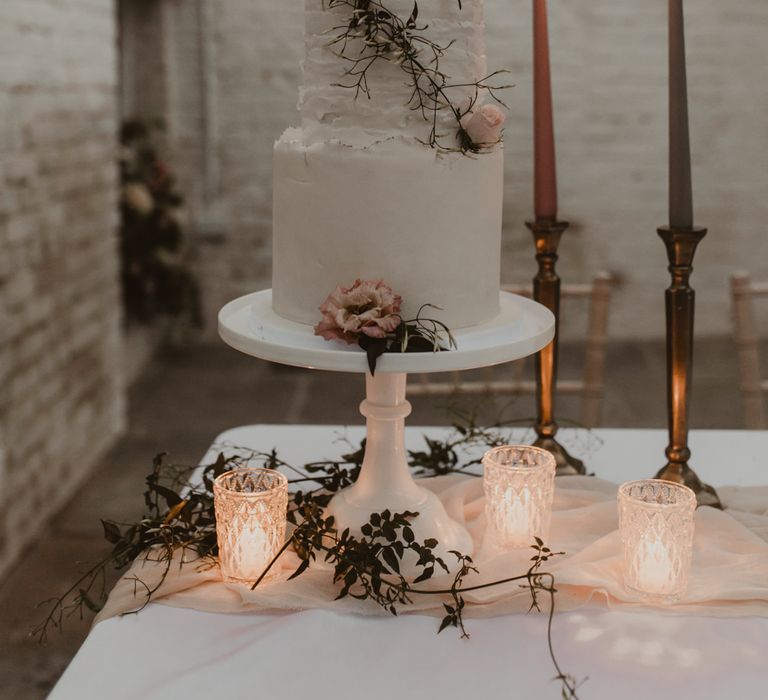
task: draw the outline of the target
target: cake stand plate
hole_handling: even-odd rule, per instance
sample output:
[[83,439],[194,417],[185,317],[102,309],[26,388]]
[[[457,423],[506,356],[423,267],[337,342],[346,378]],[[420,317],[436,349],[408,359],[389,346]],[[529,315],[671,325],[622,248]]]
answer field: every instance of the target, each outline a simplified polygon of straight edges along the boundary
[[[476,368],[515,360],[535,353],[552,339],[554,332],[554,317],[545,307],[529,299],[505,292],[500,292],[500,312],[493,320],[477,326],[453,331],[459,348],[448,352],[387,354],[378,359],[375,374],[441,372]],[[327,341],[313,333],[312,326],[289,321],[276,314],[272,308],[272,292],[268,289],[238,298],[224,306],[219,313],[219,333],[226,343],[244,353],[278,363],[323,370],[366,373],[367,369],[366,355],[360,348]]]
[[[472,554],[472,540],[464,526],[449,516],[437,496],[417,484],[411,474],[404,445],[404,422],[412,408],[406,397],[406,379],[409,372],[437,372],[470,369],[515,360],[535,353],[552,340],[555,328],[555,318],[543,305],[513,294],[500,291],[500,313],[487,323],[453,332],[459,348],[443,352],[386,354],[378,359],[375,377],[368,372],[366,355],[360,348],[327,341],[315,335],[311,326],[288,321],[273,312],[271,289],[238,298],[224,306],[219,313],[219,334],[227,344],[247,354],[278,363],[323,370],[366,373],[366,397],[359,407],[366,419],[367,433],[365,455],[360,474],[355,484],[339,492],[330,503],[328,512],[336,518],[337,526],[357,532],[373,513],[388,509],[392,512],[417,512],[411,526],[418,540],[434,538],[440,543],[434,552],[450,566],[457,561],[449,555],[450,549]],[[405,575],[415,572],[415,559],[403,561],[401,569]]]

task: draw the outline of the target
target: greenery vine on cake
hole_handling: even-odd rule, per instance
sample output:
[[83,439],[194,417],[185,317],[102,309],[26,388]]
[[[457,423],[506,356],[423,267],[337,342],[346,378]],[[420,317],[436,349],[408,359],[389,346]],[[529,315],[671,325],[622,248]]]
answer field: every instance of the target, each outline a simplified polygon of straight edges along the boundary
[[[328,45],[345,64],[344,79],[333,85],[354,90],[355,99],[372,96],[369,74],[372,67],[380,62],[394,63],[403,70],[410,93],[405,105],[422,116],[431,128],[424,143],[443,152],[480,153],[490,149],[500,141],[504,114],[496,105],[504,105],[497,93],[512,86],[498,83],[498,79],[507,70],[497,70],[472,83],[454,83],[441,67],[441,61],[455,41],[439,44],[428,37],[428,24],[419,22],[419,7],[416,1],[409,16],[404,18],[388,7],[385,0],[323,0],[324,9],[347,8],[349,12],[348,23],[333,27]],[[447,113],[454,124],[454,132],[447,134],[440,132],[439,117]],[[471,88],[473,94],[460,102],[455,102],[450,93],[457,88]],[[492,102],[482,105],[483,97],[489,97]],[[461,0],[457,6],[462,9]]]

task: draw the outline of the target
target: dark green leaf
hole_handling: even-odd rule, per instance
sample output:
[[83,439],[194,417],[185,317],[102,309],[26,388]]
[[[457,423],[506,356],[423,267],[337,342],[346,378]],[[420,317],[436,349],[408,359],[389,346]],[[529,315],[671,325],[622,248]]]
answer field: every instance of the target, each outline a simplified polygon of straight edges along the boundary
[[101,605],[95,602],[89,597],[88,592],[81,588],[79,591],[80,600],[85,607],[92,612],[97,613],[102,609]]
[[163,497],[169,509],[173,507],[183,500],[177,493],[170,489],[157,483],[154,487],[154,491],[159,495]]
[[357,573],[354,569],[350,569],[344,577],[344,584],[348,589],[351,585],[355,583],[358,577]]
[[382,550],[382,555],[385,561],[390,568],[394,573],[399,573],[400,569],[399,562],[394,552],[390,548],[386,548]]
[[443,618],[440,625],[438,630],[438,634],[448,627],[451,626],[456,626],[456,622],[453,615],[448,615]]
[[121,535],[120,530],[116,523],[109,521],[101,520],[102,526],[103,526],[104,536],[110,544],[114,544],[121,540]]
[[414,6],[411,14],[406,24],[407,28],[411,29],[416,26],[416,21],[418,17],[418,6],[416,2],[414,2]]
[[434,567],[426,567],[419,576],[414,579],[414,583],[418,583],[431,578],[434,572]]
[[358,340],[358,344],[366,353],[369,369],[372,376],[375,375],[376,364],[379,357],[386,352],[387,346],[387,342],[386,338],[373,338],[361,333]]
[[289,576],[288,581],[299,576],[308,568],[309,564],[309,559],[304,559],[293,573]]

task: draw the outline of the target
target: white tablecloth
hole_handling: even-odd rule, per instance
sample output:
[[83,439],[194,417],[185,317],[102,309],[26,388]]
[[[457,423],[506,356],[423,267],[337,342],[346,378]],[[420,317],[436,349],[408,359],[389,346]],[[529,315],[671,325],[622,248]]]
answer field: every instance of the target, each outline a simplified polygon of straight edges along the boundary
[[[383,699],[400,698],[558,698],[559,691],[546,650],[546,619],[537,614],[468,620],[471,640],[461,640],[452,628],[437,636],[434,617],[367,618],[316,610],[292,613],[237,615],[210,614],[152,604],[138,615],[106,620],[95,627],[49,697],[55,700],[90,698],[286,698]],[[768,698],[768,618],[679,617],[650,612],[614,612],[582,610],[555,616],[554,641],[562,668],[580,678],[589,676],[580,692],[581,700],[713,698]],[[747,485],[768,483],[768,432],[698,431],[692,433],[693,465],[701,477],[714,485]],[[599,476],[616,482],[652,475],[662,463],[666,432],[653,430],[597,430],[601,443],[589,457],[587,466]],[[299,463],[323,456],[335,457],[345,448],[333,442],[344,429],[324,426],[249,426],[226,432],[215,441],[268,449],[276,445],[284,458]],[[437,428],[408,428],[408,447],[420,447],[422,434],[436,435]],[[586,444],[582,437],[563,431],[564,442]],[[362,428],[351,428],[345,433],[355,442],[362,436]]]

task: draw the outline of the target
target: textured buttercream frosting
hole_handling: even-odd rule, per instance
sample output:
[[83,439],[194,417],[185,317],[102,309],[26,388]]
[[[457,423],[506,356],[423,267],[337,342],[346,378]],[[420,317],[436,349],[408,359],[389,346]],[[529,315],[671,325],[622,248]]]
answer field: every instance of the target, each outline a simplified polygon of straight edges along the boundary
[[[328,44],[348,24],[352,9],[346,5],[324,10],[322,0],[305,0],[305,38],[304,83],[299,100],[304,138],[309,143],[337,139],[345,143],[363,145],[394,136],[426,140],[430,127],[419,111],[412,110],[407,103],[411,90],[406,73],[394,62],[378,61],[371,67],[368,77],[370,96],[361,93],[354,99],[356,90],[339,86],[354,84],[356,78],[344,75],[345,69],[351,65],[336,54],[340,47]],[[424,35],[440,46],[451,44],[439,61],[439,69],[449,77],[448,83],[464,86],[449,89],[448,94],[453,104],[462,105],[474,96],[473,84],[486,76],[483,9],[483,0],[463,0],[461,10],[457,0],[424,0],[419,4],[418,26],[428,25]],[[383,0],[386,7],[405,20],[413,9],[413,0]],[[439,131],[455,131],[457,125],[448,110],[442,110],[438,121]],[[352,57],[359,55],[361,44],[358,38],[348,44],[345,55]],[[425,62],[432,56],[425,46],[420,52]]]
[[[332,84],[344,81],[345,62],[327,46],[335,27],[348,24],[351,7],[324,10],[322,0],[307,0],[304,84],[300,95],[301,127],[288,129],[275,145],[273,183],[273,307],[278,314],[300,323],[315,324],[319,319],[318,307],[337,285],[351,286],[355,279],[382,279],[403,297],[403,317],[412,318],[425,303],[443,308],[426,313],[456,329],[481,323],[498,314],[503,166],[502,145],[476,156],[442,152],[423,143],[432,126],[408,106],[408,77],[397,64],[381,62],[369,74],[370,97]],[[421,3],[418,24],[429,24],[426,34],[439,45],[453,43],[439,64],[452,83],[473,84],[485,76],[483,0],[463,0],[461,11],[456,0],[433,0]],[[386,6],[407,19],[413,6],[413,0],[387,0]],[[440,119],[441,133],[453,135],[457,126],[448,111]],[[450,98],[454,102],[474,96],[474,87],[456,88]]]

